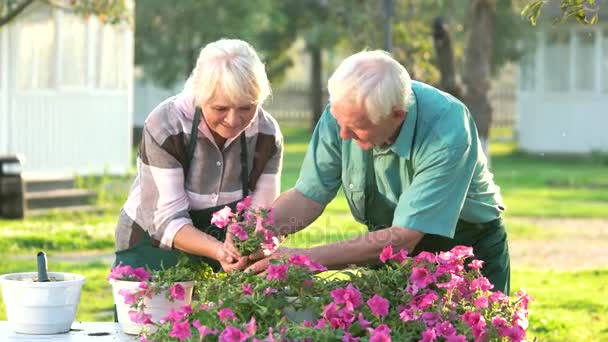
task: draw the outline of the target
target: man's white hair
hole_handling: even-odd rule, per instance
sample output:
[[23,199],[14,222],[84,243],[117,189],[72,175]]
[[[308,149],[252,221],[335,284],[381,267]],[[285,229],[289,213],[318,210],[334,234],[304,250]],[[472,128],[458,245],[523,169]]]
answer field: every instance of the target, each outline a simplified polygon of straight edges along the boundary
[[328,81],[328,90],[331,103],[348,102],[363,106],[371,122],[377,123],[383,118],[391,113],[394,107],[406,110],[412,97],[411,79],[406,69],[386,52],[381,50],[363,51],[346,58],[338,67]]
[[195,67],[185,85],[185,91],[191,93],[197,105],[201,106],[213,98],[218,92],[222,92],[225,97],[233,104],[249,101],[258,105],[262,104],[270,94],[271,90],[264,65],[251,45],[244,41],[236,39],[222,39],[208,44],[201,50]]

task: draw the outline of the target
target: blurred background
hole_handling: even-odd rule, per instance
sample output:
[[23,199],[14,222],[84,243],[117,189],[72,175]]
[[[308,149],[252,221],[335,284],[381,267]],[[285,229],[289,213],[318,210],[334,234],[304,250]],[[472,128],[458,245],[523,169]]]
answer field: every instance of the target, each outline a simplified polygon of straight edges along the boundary
[[[160,0],[0,0],[0,237],[0,251],[7,256],[0,263],[0,273],[34,269],[36,250],[47,250],[50,267],[87,274],[84,297],[78,316],[80,320],[111,321],[111,294],[104,280],[112,257],[114,223],[133,179],[141,131],[148,113],[164,99],[181,91],[203,45],[220,38],[240,38],[250,42],[265,61],[274,94],[263,106],[280,122],[286,144],[282,188],[286,190],[295,184],[311,130],[327,102],[326,80],[343,58],[362,49],[385,49],[404,65],[414,79],[429,83],[460,98],[471,110],[505,201],[513,261],[513,289],[525,287],[536,299],[530,314],[530,334],[542,340],[608,340],[608,53],[608,8],[605,1],[561,0],[538,1],[518,0],[178,0],[173,2]],[[347,205],[341,193],[312,227],[286,241],[293,246],[309,246],[362,234],[363,228],[351,219]]]

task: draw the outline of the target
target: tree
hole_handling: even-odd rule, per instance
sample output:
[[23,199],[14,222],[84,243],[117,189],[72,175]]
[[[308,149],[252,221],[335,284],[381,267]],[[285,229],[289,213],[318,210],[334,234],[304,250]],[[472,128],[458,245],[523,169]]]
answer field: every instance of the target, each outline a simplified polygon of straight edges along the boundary
[[[599,18],[599,13],[600,5],[598,0],[554,0],[559,2],[561,13],[562,13],[560,17],[554,18],[554,22],[563,22],[571,18],[575,19],[582,24],[595,24]],[[535,26],[543,8],[549,1],[533,0],[528,3],[524,8],[521,13],[522,16],[528,19],[530,23]],[[608,2],[605,3],[608,7]]]
[[17,17],[25,10],[36,2],[41,3],[86,17],[91,15],[98,16],[101,21],[112,24],[116,24],[122,22],[131,22],[131,17],[130,2],[126,0],[71,0],[67,5],[64,1],[42,0],[0,0],[0,27],[8,24]]

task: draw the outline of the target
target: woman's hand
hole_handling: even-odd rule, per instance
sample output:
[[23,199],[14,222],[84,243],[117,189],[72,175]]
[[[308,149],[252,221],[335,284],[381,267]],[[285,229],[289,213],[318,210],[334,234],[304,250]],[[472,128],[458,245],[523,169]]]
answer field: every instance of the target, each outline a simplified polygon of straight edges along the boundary
[[216,259],[220,264],[225,272],[230,273],[242,270],[246,268],[248,264],[248,259],[237,254],[235,254],[227,248],[225,243],[217,248],[216,253]]

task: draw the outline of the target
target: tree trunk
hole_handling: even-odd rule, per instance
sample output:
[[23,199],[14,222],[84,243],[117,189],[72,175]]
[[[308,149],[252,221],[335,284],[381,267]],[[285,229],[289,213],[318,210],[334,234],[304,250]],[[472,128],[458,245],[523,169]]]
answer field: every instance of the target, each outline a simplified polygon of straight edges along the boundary
[[312,113],[311,130],[315,130],[314,129],[322,113],[323,107],[323,95],[322,72],[322,59],[321,48],[317,46],[309,46],[308,49],[311,58],[310,79],[310,108]]
[[462,87],[457,81],[454,62],[453,47],[450,33],[447,26],[441,17],[437,17],[433,23],[433,39],[437,58],[438,68],[441,76],[439,87],[442,90],[451,94],[457,98],[462,99]]
[[471,0],[470,3],[468,18],[475,18],[471,22],[470,34],[468,40],[465,55],[465,64],[464,68],[463,81],[466,87],[466,92],[464,101],[474,118],[476,123],[482,145],[485,153],[489,158],[489,133],[492,120],[492,108],[490,103],[488,94],[490,86],[490,78],[493,43],[493,39],[494,23],[496,11],[496,0]]

